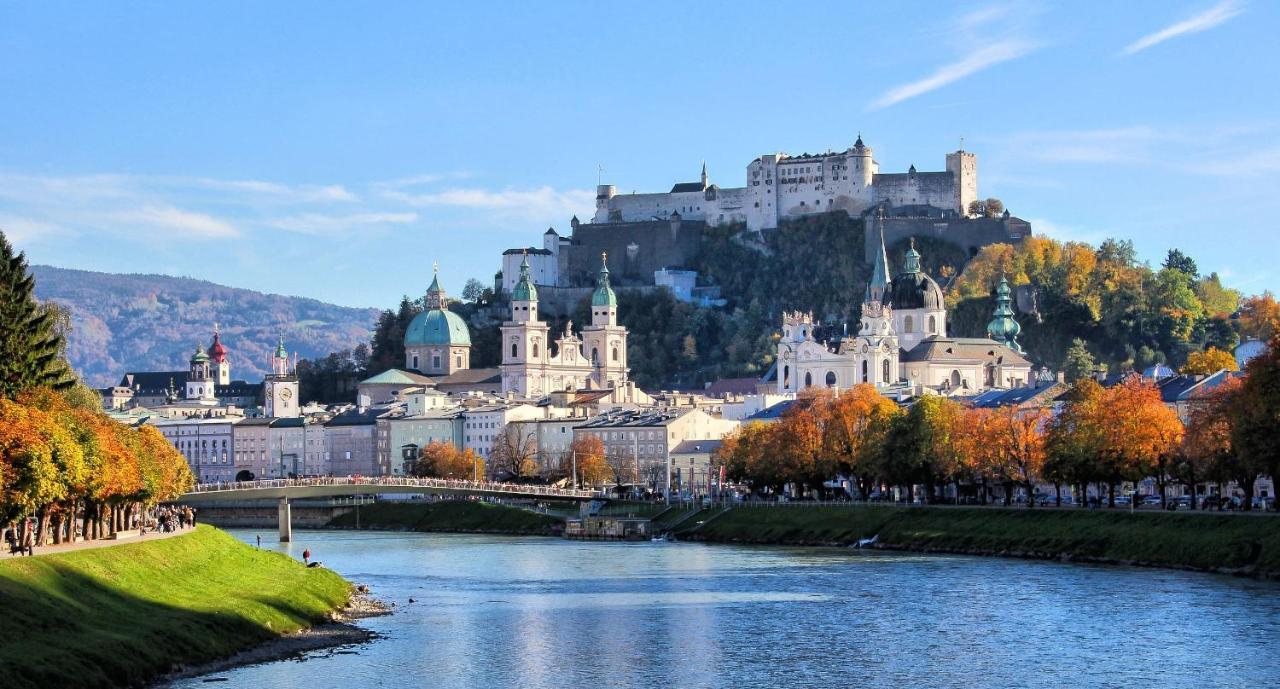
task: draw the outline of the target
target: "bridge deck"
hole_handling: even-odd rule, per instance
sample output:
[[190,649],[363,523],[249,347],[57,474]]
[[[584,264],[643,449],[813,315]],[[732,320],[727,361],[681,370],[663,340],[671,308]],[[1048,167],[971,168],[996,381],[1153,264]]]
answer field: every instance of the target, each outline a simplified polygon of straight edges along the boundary
[[321,477],[301,479],[278,479],[200,484],[176,501],[185,504],[195,504],[243,500],[290,499],[320,497],[382,494],[454,494],[487,495],[517,498],[544,498],[579,501],[591,500],[602,496],[592,491],[507,483],[431,478],[389,477],[364,478],[344,477]]

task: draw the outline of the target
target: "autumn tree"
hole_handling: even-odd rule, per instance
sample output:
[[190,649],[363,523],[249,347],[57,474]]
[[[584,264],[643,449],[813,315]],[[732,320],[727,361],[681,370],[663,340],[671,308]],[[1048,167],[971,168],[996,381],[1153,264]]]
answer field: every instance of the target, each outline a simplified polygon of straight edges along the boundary
[[1240,381],[1236,379],[1229,379],[1204,396],[1194,402],[1184,436],[1175,454],[1171,467],[1171,476],[1187,487],[1191,494],[1191,508],[1196,509],[1199,501],[1198,488],[1200,483],[1229,476],[1234,455],[1232,440],[1234,404],[1239,393]]
[[[1016,485],[1022,487],[1026,494],[1028,509],[1035,506],[1035,486],[1041,479],[1046,457],[1045,426],[1050,414],[1045,410],[1036,408],[1025,409],[1009,406],[994,410],[982,425],[986,431],[989,461],[986,468],[998,481],[1008,486]],[[1006,504],[1012,491],[1006,488]]]
[[1209,375],[1222,370],[1237,371],[1238,365],[1233,354],[1216,348],[1212,347],[1202,352],[1191,352],[1181,370],[1182,374],[1197,375]]
[[1230,395],[1228,405],[1232,419],[1231,437],[1235,458],[1233,474],[1245,494],[1244,509],[1250,510],[1256,476],[1263,473],[1274,477],[1280,476],[1280,443],[1276,443],[1276,429],[1280,427],[1280,336],[1271,340],[1265,352],[1251,359],[1246,365],[1244,379],[1237,394]]
[[410,469],[410,473],[415,477],[423,478],[432,477],[442,477],[441,471],[456,451],[452,443],[437,441],[431,441],[426,445],[419,448],[417,457]]
[[605,459],[605,449],[602,440],[594,434],[583,433],[576,435],[570,446],[570,450],[562,456],[560,461],[561,469],[566,476],[572,474],[576,466],[577,475],[572,479],[574,487],[583,484],[591,486],[601,485],[611,478],[612,473]]
[[893,484],[905,486],[908,501],[914,501],[915,484],[924,484],[926,502],[934,500],[936,486],[947,481],[960,470],[957,431],[957,421],[962,412],[959,403],[937,395],[927,395],[918,399],[906,414],[895,416],[888,430],[883,445],[880,464],[883,477]]
[[897,404],[882,395],[871,384],[859,384],[843,392],[828,405],[823,433],[824,452],[834,462],[835,470],[851,477],[855,480],[864,499],[873,489],[886,436],[893,419],[902,413]]
[[1246,298],[1241,305],[1239,312],[1240,334],[1245,337],[1270,342],[1280,331],[1280,306],[1273,294],[1268,291],[1262,294]]
[[1131,376],[1122,383],[1104,390],[1100,419],[1102,435],[1101,471],[1103,479],[1108,482],[1113,506],[1115,486],[1122,481],[1138,482],[1145,477],[1155,475],[1161,486],[1162,505],[1165,498],[1163,484],[1167,476],[1166,467],[1184,431],[1175,411],[1164,404],[1156,386],[1135,376]]

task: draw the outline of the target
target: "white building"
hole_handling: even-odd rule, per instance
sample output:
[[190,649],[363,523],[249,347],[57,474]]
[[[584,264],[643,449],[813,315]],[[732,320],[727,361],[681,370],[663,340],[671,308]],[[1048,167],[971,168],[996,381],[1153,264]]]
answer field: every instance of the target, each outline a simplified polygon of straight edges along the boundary
[[234,427],[243,419],[239,417],[223,417],[219,418],[196,418],[158,419],[150,421],[161,433],[186,459],[198,482],[203,483],[233,480],[235,475],[234,442]]
[[854,217],[877,205],[927,205],[965,215],[970,202],[978,199],[976,155],[962,150],[947,154],[944,172],[917,172],[913,164],[906,173],[880,173],[871,148],[859,136],[852,147],[842,152],[792,156],[780,152],[757,157],[747,166],[745,187],[723,188],[709,184],[705,164],[699,182],[678,183],[667,193],[619,194],[613,184],[598,185],[594,223],[629,222],[668,218],[675,214],[687,220],[702,220],[712,225],[742,221],[752,230],[776,228],[778,221],[842,209]]
[[997,306],[993,320],[988,325],[989,338],[946,338],[946,312],[941,287],[920,269],[920,256],[913,246],[906,252],[904,270],[888,281],[888,261],[881,232],[880,245],[862,307],[862,316],[856,337],[843,337],[833,344],[816,340],[814,329],[818,326],[811,313],[785,312],[777,359],[777,392],[794,393],[807,387],[820,386],[842,389],[865,383],[884,389],[900,386],[927,387],[946,394],[975,394],[984,390],[1020,387],[1031,381],[1031,364],[1022,355],[1016,337],[1021,329],[1013,318],[1009,286],[1003,278],[998,288]]

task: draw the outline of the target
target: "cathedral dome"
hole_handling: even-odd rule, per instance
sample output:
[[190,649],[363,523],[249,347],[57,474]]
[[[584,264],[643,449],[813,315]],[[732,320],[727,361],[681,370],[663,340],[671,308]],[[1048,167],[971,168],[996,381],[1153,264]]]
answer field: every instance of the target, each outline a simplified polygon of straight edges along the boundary
[[462,318],[451,311],[440,309],[433,309],[419,314],[412,320],[406,331],[404,342],[406,346],[429,345],[441,345],[470,346],[471,342],[468,328]]
[[920,254],[916,251],[913,237],[905,256],[904,271],[891,280],[889,287],[888,305],[897,310],[923,309],[930,310],[940,310],[944,308],[944,300],[942,290],[935,281],[920,269]]
[[944,306],[943,292],[937,283],[924,272],[904,273],[894,277],[890,283],[888,305],[897,310],[919,309],[934,310],[942,310]]

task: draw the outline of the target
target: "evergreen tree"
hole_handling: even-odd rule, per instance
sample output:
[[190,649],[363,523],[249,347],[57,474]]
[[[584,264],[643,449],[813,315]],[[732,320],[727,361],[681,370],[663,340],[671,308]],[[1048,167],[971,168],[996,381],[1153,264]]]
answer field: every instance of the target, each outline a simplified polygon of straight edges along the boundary
[[75,378],[62,355],[63,348],[62,339],[56,328],[55,313],[34,298],[34,278],[30,275],[24,253],[15,253],[4,234],[0,231],[0,398],[12,399],[21,391],[29,388],[44,387],[65,390],[75,384]]
[[1072,383],[1089,376],[1094,368],[1095,362],[1084,341],[1077,338],[1072,343],[1066,354],[1063,370],[1067,382]]
[[1194,280],[1198,275],[1198,267],[1194,259],[1177,249],[1169,249],[1163,268],[1180,271]]

